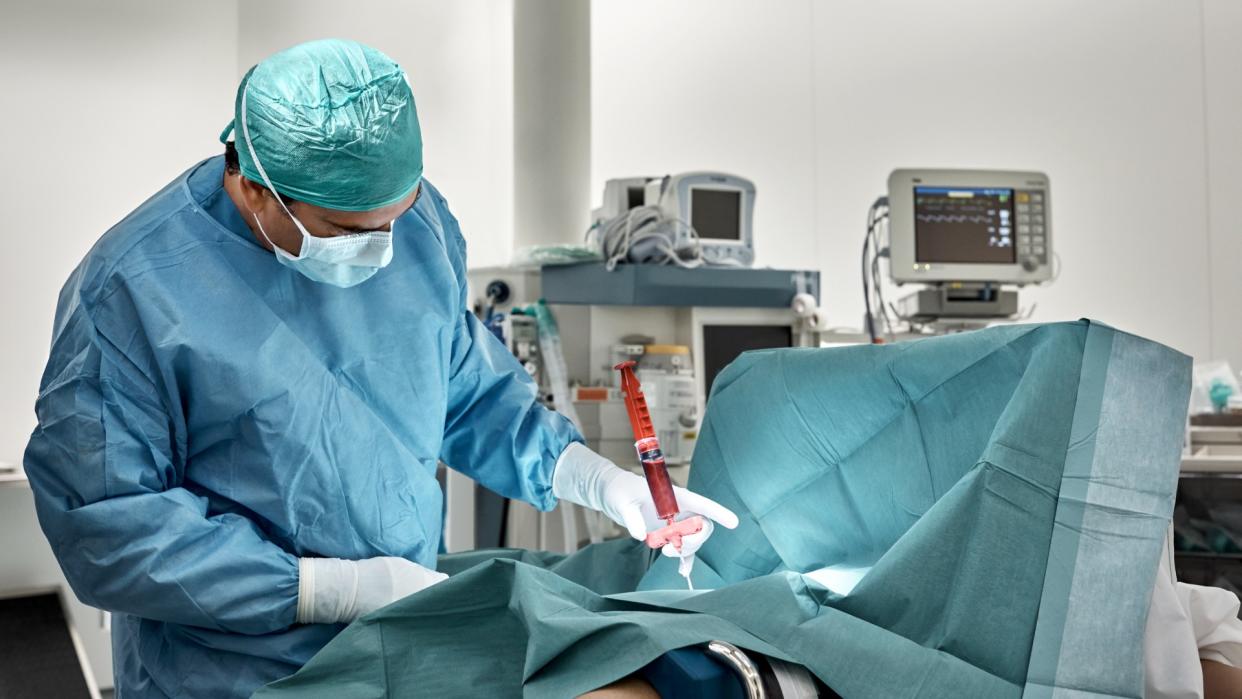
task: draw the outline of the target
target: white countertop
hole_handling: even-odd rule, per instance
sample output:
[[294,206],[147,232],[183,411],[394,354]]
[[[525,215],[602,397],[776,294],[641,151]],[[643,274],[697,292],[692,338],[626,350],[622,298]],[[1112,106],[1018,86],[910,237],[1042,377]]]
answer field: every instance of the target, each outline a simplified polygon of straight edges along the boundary
[[27,487],[28,483],[27,476],[19,465],[4,461],[0,461],[0,487]]

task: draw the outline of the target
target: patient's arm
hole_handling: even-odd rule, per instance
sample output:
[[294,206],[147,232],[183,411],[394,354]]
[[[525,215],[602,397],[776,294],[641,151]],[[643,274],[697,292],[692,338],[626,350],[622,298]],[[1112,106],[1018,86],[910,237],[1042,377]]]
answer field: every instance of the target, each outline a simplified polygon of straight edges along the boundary
[[1228,665],[1204,659],[1201,663],[1203,671],[1204,689],[1204,699],[1242,699],[1242,670]]
[[601,688],[582,695],[579,699],[660,699],[660,696],[648,682],[635,676],[630,676]]

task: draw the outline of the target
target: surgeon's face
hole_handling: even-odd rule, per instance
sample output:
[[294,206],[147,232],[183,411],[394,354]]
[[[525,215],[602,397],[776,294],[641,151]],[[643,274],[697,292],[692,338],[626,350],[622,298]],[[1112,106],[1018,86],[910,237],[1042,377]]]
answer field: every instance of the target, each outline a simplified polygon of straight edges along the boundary
[[[310,235],[323,238],[355,234],[366,231],[389,230],[392,222],[411,207],[421,193],[421,184],[416,191],[398,203],[372,210],[356,212],[335,210],[301,202],[293,202],[288,208],[302,223]],[[272,242],[293,255],[300,255],[303,238],[296,225],[273,194],[263,186],[237,174],[233,189],[239,194],[234,199],[242,210],[242,217],[251,227],[260,245],[269,247],[257,228],[251,213],[261,221],[264,233]]]

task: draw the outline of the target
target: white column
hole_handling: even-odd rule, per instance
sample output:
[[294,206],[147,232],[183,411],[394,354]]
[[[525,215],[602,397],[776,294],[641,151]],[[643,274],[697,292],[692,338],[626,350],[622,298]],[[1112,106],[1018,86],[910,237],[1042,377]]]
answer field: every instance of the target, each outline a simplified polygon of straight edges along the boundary
[[590,2],[586,0],[514,0],[514,246],[580,242],[588,224],[590,205]]

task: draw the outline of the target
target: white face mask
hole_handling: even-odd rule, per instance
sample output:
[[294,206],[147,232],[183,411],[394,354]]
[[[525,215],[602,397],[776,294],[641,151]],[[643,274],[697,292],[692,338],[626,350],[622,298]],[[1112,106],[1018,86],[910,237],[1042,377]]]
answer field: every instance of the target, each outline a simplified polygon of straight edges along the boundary
[[342,236],[323,238],[310,235],[300,221],[285,209],[303,236],[300,254],[296,256],[275,245],[267,235],[257,215],[253,214],[261,233],[272,247],[279,262],[299,272],[313,281],[326,283],[343,288],[354,286],[368,279],[391,262],[393,254],[393,233],[395,220],[387,231],[370,231]]
[[252,212],[261,234],[272,247],[280,263],[296,270],[311,280],[344,288],[356,285],[368,279],[391,262],[393,255],[393,230],[395,221],[389,225],[389,230],[368,231],[348,235],[324,238],[312,236],[296,216],[287,208],[272,184],[260,162],[250,139],[246,117],[246,92],[242,92],[242,133],[255,166],[269,190],[300,231],[302,238],[300,253],[295,256],[275,244],[267,235],[257,215]]

